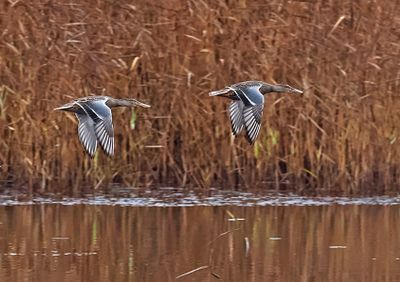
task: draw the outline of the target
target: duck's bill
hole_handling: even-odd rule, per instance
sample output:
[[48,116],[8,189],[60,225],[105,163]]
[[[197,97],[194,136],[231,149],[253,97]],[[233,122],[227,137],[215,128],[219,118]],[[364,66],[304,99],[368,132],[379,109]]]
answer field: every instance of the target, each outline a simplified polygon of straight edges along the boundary
[[140,106],[145,108],[149,108],[152,107],[148,104],[146,104],[142,102],[137,101],[135,102],[137,106]]
[[304,93],[303,90],[298,89],[294,88],[290,91],[293,93],[299,94],[303,94]]

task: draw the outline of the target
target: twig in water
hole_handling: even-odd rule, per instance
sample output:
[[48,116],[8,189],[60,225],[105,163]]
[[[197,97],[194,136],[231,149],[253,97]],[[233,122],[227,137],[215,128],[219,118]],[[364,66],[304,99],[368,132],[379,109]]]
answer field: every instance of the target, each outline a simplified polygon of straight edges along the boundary
[[246,237],[244,238],[245,248],[245,252],[246,256],[248,255],[250,248],[250,242],[248,237]]
[[176,279],[179,279],[186,276],[201,270],[206,269],[210,267],[209,265],[205,265],[197,268],[184,273],[177,276]]
[[235,228],[237,229],[233,229],[222,233],[218,235],[218,236],[208,243],[209,246],[215,242],[215,241],[221,237],[233,232],[236,231],[240,230],[240,228]]

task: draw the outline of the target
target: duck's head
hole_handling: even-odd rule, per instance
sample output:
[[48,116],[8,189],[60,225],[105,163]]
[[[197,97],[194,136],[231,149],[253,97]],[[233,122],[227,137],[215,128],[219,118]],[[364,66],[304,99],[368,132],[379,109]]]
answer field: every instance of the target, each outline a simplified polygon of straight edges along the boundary
[[126,98],[122,99],[108,98],[110,99],[106,102],[109,107],[131,107],[138,106],[146,108],[148,108],[151,106],[137,100],[133,98]]

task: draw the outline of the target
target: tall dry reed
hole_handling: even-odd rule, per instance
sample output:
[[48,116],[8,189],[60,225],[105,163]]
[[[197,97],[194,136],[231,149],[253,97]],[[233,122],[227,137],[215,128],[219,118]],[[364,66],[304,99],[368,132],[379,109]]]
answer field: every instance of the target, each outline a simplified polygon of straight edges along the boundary
[[[113,2],[88,0],[84,1],[1,1],[0,6],[0,179],[5,184],[13,184],[40,192],[75,192],[102,187],[114,182],[139,186],[170,185],[205,187],[233,187],[237,186],[288,189],[307,192],[344,192],[349,193],[386,192],[398,189],[400,149],[398,138],[400,127],[399,110],[400,56],[400,4],[396,1],[355,1],[349,0],[327,1],[216,1],[146,0]],[[93,161],[85,155],[77,138],[75,116],[52,112],[53,108],[77,97],[102,93],[103,89],[113,97],[135,97],[150,103],[153,108],[136,112],[138,119],[134,130],[130,129],[131,110],[115,110],[116,151],[114,159],[108,159],[100,152]],[[268,95],[261,133],[255,146],[249,146],[243,138],[231,139],[229,120],[225,111],[228,103],[222,99],[208,97],[208,92],[228,84],[249,79],[285,83],[305,89],[303,97],[291,95]]]

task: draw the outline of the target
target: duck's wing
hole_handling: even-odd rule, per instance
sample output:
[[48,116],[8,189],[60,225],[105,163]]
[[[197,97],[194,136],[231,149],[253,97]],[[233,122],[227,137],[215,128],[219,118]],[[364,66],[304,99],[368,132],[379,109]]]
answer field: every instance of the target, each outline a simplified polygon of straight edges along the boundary
[[101,99],[99,100],[88,100],[85,102],[80,104],[94,121],[94,130],[98,140],[105,153],[109,155],[109,156],[113,156],[114,152],[114,131],[112,123],[112,113],[110,108],[105,104],[107,100],[105,99]]
[[261,104],[257,104],[253,106],[248,107],[244,107],[243,111],[243,115],[244,123],[246,130],[246,137],[249,143],[252,144],[254,143],[259,133],[261,125],[261,121],[263,112],[264,105],[263,103]]
[[79,139],[85,150],[90,156],[90,157],[94,157],[94,155],[97,149],[97,138],[95,132],[94,125],[94,121],[87,114],[84,110],[80,110],[75,113],[76,116],[79,122],[78,129],[78,133]]
[[231,122],[232,131],[235,136],[239,134],[241,131],[243,127],[243,113],[244,105],[242,101],[241,100],[237,100],[230,103],[228,110]]

